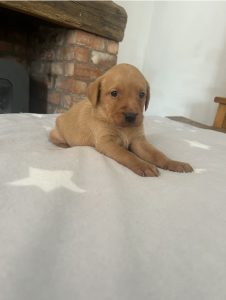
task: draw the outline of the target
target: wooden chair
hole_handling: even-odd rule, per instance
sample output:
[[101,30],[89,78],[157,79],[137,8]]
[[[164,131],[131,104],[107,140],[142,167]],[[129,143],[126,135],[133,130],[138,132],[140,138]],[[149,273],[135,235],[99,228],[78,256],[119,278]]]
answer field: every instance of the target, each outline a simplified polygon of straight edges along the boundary
[[220,97],[215,97],[214,100],[214,102],[218,103],[218,110],[217,110],[213,126],[216,128],[219,128],[226,129],[226,98]]

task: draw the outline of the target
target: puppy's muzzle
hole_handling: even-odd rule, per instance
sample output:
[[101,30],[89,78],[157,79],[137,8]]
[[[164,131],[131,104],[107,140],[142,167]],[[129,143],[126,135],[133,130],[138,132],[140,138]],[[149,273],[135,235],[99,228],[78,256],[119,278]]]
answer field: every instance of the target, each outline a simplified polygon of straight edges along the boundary
[[135,123],[137,115],[139,115],[137,113],[129,112],[124,112],[123,115],[124,113],[125,121],[132,124],[133,123]]

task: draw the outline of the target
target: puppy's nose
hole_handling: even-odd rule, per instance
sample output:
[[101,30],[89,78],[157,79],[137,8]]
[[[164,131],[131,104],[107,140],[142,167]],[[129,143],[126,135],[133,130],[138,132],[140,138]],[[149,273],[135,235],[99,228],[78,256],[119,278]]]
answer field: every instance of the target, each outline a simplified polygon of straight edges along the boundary
[[125,120],[130,123],[134,123],[136,119],[137,115],[137,113],[129,112],[125,112],[123,113],[125,117]]

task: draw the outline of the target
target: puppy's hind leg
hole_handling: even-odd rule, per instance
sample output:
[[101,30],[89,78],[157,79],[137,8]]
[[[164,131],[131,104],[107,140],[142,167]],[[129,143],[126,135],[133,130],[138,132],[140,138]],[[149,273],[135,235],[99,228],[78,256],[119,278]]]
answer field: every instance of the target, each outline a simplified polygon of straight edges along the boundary
[[54,127],[53,131],[52,129],[49,135],[49,140],[54,144],[60,147],[64,148],[68,148],[69,146],[61,136],[56,127],[55,129]]

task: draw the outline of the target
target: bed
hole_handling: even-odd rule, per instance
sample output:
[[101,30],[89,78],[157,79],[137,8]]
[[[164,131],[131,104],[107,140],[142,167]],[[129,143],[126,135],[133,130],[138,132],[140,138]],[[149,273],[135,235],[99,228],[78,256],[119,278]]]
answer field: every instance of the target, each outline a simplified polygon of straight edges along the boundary
[[160,117],[152,116],[145,118],[145,128],[148,140],[168,154],[171,158],[188,162],[194,167],[194,172],[189,174],[179,174],[162,170],[160,178],[143,178],[89,147],[59,148],[48,141],[48,133],[55,121],[56,115],[22,114],[5,114],[0,116],[0,300],[7,300],[114,300],[172,300],[178,299],[189,300],[226,300],[226,166],[225,161],[226,137],[224,133],[199,128]]

